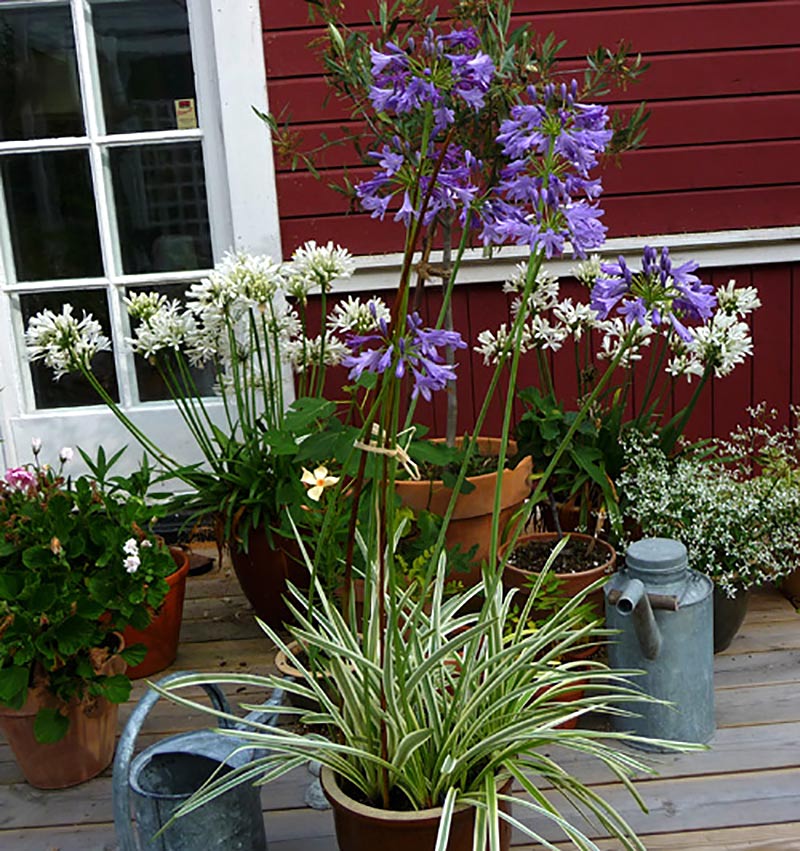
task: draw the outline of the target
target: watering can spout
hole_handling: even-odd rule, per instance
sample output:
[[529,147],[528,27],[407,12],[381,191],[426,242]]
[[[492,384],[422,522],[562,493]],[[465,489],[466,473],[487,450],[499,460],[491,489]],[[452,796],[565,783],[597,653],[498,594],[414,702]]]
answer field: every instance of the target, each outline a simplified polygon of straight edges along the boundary
[[628,578],[619,590],[619,595],[616,601],[616,609],[619,614],[625,617],[632,617],[635,632],[643,655],[650,660],[656,659],[661,651],[662,641],[662,636],[658,626],[643,582],[635,578]]

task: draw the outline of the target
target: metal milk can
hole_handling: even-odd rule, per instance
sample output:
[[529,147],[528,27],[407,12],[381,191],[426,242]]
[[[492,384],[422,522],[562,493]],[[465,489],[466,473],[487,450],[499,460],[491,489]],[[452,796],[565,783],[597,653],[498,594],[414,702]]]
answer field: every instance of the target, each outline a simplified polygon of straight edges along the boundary
[[[638,717],[613,717],[614,729],[649,737],[695,743],[707,743],[715,733],[713,674],[713,583],[709,578],[688,568],[686,547],[678,541],[653,537],[633,543],[626,552],[625,567],[605,585],[607,627],[620,632],[609,644],[609,663],[612,668],[643,670],[643,675],[631,676],[631,686],[659,700],[669,701],[670,705],[645,703],[633,704],[630,708]],[[667,750],[632,742],[634,746],[649,750]]]
[[[260,787],[254,787],[251,780],[239,784],[176,822],[154,839],[154,835],[166,825],[174,812],[208,779],[241,766],[253,756],[253,748],[243,749],[241,740],[206,729],[183,733],[155,743],[133,758],[135,740],[147,715],[161,695],[150,688],[132,712],[117,746],[113,775],[113,803],[115,827],[121,851],[192,851],[216,849],[227,851],[268,851],[260,798]],[[260,711],[251,712],[246,719],[273,726],[278,718],[273,709],[282,702],[283,692],[277,689]],[[230,714],[230,708],[223,692],[215,684],[204,684],[204,688],[214,708]],[[243,731],[247,728],[220,717],[220,727]],[[162,686],[187,672],[169,674],[158,682]],[[136,822],[135,831],[131,821],[132,815]]]

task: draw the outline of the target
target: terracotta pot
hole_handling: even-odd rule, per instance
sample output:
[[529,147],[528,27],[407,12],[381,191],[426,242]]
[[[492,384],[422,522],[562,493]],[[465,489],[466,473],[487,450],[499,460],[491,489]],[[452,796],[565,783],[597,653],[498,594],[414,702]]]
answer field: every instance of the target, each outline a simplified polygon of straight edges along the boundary
[[[452,517],[448,526],[445,538],[448,548],[460,544],[464,553],[477,543],[477,550],[469,572],[455,572],[448,577],[468,587],[477,584],[481,578],[480,563],[488,558],[492,524],[492,515],[497,477],[497,472],[467,478],[475,488],[468,494],[459,494]],[[453,492],[440,481],[419,481],[398,481],[395,486],[402,502],[416,512],[427,510],[440,516],[445,514]],[[503,470],[499,526],[501,536],[512,517],[530,494],[531,486],[532,463],[530,457],[524,459],[513,469]],[[497,455],[501,442],[498,438],[477,438],[478,452],[486,456]],[[516,443],[509,441],[508,453],[512,456],[516,451]]]
[[[611,545],[599,538],[595,539],[579,533],[570,533],[571,537],[589,542],[594,540],[596,545],[604,554],[603,563],[594,568],[584,571],[565,573],[554,572],[554,576],[559,580],[561,590],[566,597],[573,597],[606,574],[614,572],[616,565],[616,552]],[[538,574],[506,563],[503,574],[503,583],[506,588],[516,588],[527,594],[532,583],[536,580]],[[555,545],[558,540],[558,533],[533,533],[534,534],[520,536],[514,548],[520,548],[530,542],[539,541]],[[603,592],[599,589],[585,599],[592,604],[601,618],[604,611]],[[508,547],[501,549],[501,557],[505,552]]]
[[307,589],[309,582],[309,572],[301,559],[298,547],[294,541],[274,535],[275,548],[271,547],[264,529],[250,530],[248,552],[235,545],[231,545],[231,560],[243,593],[259,618],[275,629],[281,629],[283,624],[292,620],[291,614],[283,599],[289,581],[301,590]]
[[170,546],[170,552],[178,569],[166,578],[169,590],[161,607],[148,626],[143,630],[137,630],[129,626],[124,629],[123,638],[127,647],[143,643],[147,649],[147,654],[142,662],[128,669],[127,674],[132,679],[146,677],[163,670],[176,660],[183,611],[186,583],[190,567],[189,555],[182,549]]
[[747,611],[749,599],[749,591],[739,590],[734,598],[730,598],[715,585],[713,593],[713,631],[714,653],[722,652],[728,648],[743,624]]
[[[321,778],[323,789],[333,809],[337,840],[340,851],[410,851],[433,851],[441,815],[441,807],[418,811],[394,811],[380,809],[359,803],[351,798],[341,789],[333,772],[326,767],[322,767]],[[473,851],[474,808],[466,806],[458,806],[453,814],[447,851]],[[509,823],[500,820],[501,847],[504,851],[510,847],[511,829]],[[507,795],[512,787],[510,777],[498,790]],[[505,813],[510,813],[510,804],[500,803],[501,808]]]
[[[34,733],[35,716],[41,708],[64,708],[57,699],[43,687],[29,689],[28,698],[19,711],[0,706],[0,726],[28,783],[40,789],[60,789],[80,784],[98,775],[108,767],[113,757],[117,726],[118,705],[101,698],[72,699],[67,708],[69,726],[66,734],[59,742],[45,744],[37,742]],[[107,676],[124,673],[126,666],[120,656],[113,656],[99,671]]]

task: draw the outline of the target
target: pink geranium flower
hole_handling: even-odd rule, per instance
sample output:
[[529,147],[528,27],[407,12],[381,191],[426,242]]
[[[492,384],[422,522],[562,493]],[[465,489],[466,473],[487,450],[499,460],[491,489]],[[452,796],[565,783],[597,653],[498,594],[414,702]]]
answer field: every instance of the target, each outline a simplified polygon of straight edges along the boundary
[[36,487],[36,476],[24,467],[12,467],[7,470],[4,478],[7,484],[14,489],[22,491],[33,491]]

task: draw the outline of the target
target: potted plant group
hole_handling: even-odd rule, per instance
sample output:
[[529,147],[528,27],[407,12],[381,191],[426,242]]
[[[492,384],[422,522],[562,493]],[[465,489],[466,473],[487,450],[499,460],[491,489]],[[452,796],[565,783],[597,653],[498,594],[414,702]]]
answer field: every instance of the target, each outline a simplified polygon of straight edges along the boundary
[[717,653],[729,646],[745,617],[749,589],[768,581],[779,580],[795,568],[800,539],[800,492],[786,480],[759,475],[743,478],[730,463],[730,457],[714,453],[707,447],[688,447],[670,457],[647,440],[630,434],[626,447],[627,467],[621,477],[621,487],[625,494],[625,511],[638,525],[645,537],[670,537],[681,541],[689,552],[689,566],[707,575],[714,581],[714,648]]
[[7,470],[0,486],[0,724],[29,783],[42,788],[58,788],[82,782],[105,769],[113,757],[118,703],[127,700],[131,686],[124,667],[143,661],[144,647],[126,648],[120,632],[128,625],[143,629],[161,606],[167,591],[165,577],[176,570],[171,554],[148,529],[153,509],[145,503],[121,497],[122,482],[117,482],[110,493],[91,477],[68,478],[63,469],[72,457],[72,449],[62,448],[57,466],[40,463],[41,443],[34,439],[34,463]]

